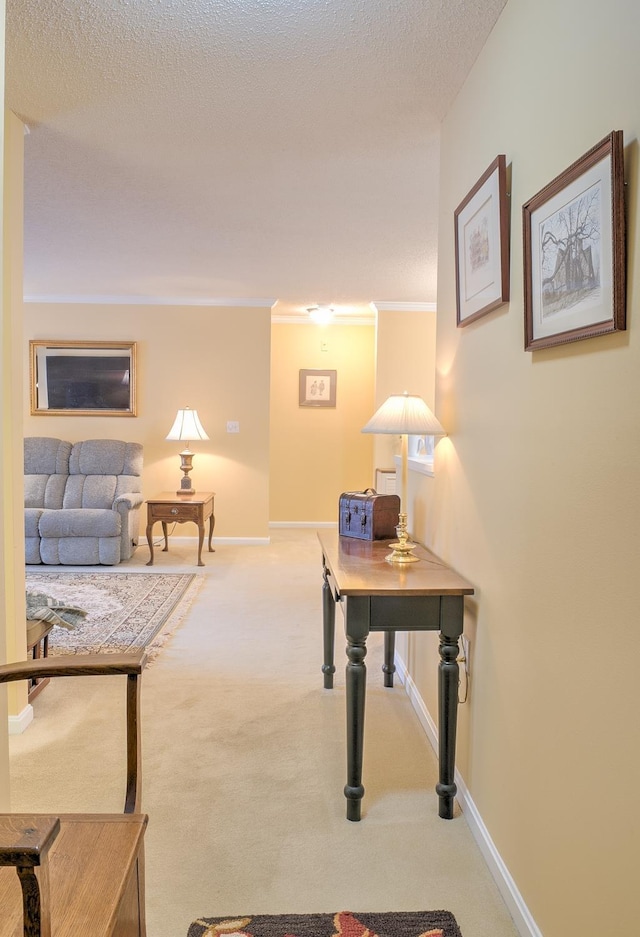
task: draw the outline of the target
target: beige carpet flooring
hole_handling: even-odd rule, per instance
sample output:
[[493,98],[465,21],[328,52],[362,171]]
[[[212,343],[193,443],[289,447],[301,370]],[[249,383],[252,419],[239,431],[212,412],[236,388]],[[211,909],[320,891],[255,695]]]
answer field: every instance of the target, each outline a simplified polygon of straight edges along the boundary
[[[322,689],[321,590],[320,553],[313,530],[273,530],[271,546],[217,546],[215,554],[204,553],[205,568],[196,568],[194,544],[174,539],[169,553],[157,552],[153,572],[193,569],[205,580],[184,621],[143,677],[143,808],[150,817],[145,847],[148,937],[185,937],[190,920],[203,916],[261,913],[447,909],[455,914],[464,937],[515,937],[514,925],[459,809],[451,822],[438,819],[436,794],[437,762],[402,686],[384,690],[381,678],[381,635],[369,639],[363,820],[355,824],[345,820],[345,752],[343,643],[338,629],[336,686],[332,692]],[[23,735],[11,737],[12,808],[23,811],[120,810],[124,795],[124,678],[86,678],[53,681],[34,702],[36,720]],[[143,545],[121,569],[145,569],[149,551]]]

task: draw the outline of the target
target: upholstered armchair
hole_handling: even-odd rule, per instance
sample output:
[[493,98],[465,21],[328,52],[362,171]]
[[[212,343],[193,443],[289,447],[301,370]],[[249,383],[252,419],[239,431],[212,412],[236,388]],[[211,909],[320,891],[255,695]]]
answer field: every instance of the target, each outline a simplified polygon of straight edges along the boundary
[[76,565],[114,565],[131,556],[138,542],[139,514],[143,499],[141,494],[143,449],[139,443],[99,439],[72,443],[48,437],[27,437],[25,441],[25,529],[27,564]]

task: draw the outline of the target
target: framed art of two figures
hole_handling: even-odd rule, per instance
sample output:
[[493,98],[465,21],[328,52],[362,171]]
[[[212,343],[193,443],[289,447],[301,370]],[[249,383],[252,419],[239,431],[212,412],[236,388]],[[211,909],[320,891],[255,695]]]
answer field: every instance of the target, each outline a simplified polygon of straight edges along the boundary
[[[626,329],[625,221],[623,131],[613,131],[544,187],[523,205],[524,293],[525,350],[532,351]],[[510,213],[506,158],[499,154],[454,212],[457,326],[464,327],[509,301],[510,277],[509,237]]]

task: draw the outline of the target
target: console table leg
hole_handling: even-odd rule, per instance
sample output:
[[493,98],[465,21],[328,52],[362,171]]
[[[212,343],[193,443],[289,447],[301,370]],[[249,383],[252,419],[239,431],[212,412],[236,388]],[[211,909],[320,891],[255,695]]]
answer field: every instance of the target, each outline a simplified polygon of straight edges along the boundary
[[324,689],[333,689],[335,668],[334,661],[335,637],[335,603],[330,585],[329,586],[327,571],[325,566],[323,573],[324,580],[322,590],[323,624],[323,649],[324,653],[322,670],[324,677]]
[[395,651],[395,631],[386,631],[384,634],[384,663],[382,668],[384,675],[384,686],[388,688],[392,688],[394,684],[394,675],[396,668],[394,663]]
[[457,789],[455,782],[455,757],[457,718],[459,671],[457,660],[459,653],[459,643],[457,637],[448,636],[441,633],[439,649],[440,659],[438,679],[440,724],[439,737],[439,781],[435,788],[439,798],[439,817],[446,819],[453,819],[454,799]]
[[352,638],[347,635],[346,695],[347,725],[347,783],[344,789],[344,793],[347,800],[347,809],[346,816],[348,820],[357,821],[361,820],[361,802],[364,795],[362,780],[364,726],[366,679],[366,666],[364,661],[367,651],[365,640]]

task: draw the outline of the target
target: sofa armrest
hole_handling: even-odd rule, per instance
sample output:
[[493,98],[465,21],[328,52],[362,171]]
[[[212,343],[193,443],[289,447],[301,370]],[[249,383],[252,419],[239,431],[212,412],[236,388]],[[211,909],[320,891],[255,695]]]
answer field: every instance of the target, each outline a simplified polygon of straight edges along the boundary
[[126,493],[118,496],[114,501],[113,508],[118,509],[122,506],[126,509],[132,510],[143,504],[143,497],[141,493]]

